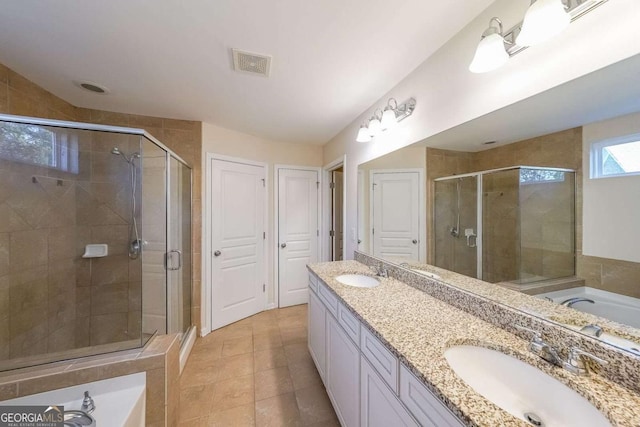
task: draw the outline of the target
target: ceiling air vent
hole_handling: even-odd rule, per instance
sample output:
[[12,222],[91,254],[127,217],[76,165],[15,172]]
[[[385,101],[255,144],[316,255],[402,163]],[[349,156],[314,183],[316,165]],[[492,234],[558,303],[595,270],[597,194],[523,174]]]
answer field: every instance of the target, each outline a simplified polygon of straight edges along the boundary
[[236,49],[232,49],[234,70],[237,71],[261,75],[269,77],[272,57],[268,55],[257,54]]

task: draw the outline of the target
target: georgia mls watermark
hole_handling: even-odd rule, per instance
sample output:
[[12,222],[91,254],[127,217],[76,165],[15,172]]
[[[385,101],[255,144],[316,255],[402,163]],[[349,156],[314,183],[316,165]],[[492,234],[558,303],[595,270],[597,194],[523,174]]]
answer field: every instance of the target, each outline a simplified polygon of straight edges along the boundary
[[64,406],[30,405],[10,405],[8,406],[0,406],[0,427],[64,427],[63,423],[64,419]]

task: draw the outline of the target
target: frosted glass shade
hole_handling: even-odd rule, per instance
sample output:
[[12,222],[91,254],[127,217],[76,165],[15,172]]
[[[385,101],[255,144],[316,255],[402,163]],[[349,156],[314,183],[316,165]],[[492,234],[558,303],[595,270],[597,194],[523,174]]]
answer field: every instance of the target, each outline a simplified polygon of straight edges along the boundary
[[389,108],[386,108],[382,116],[381,123],[381,129],[384,130],[391,129],[397,125],[397,121],[395,113],[392,108],[388,107]]
[[509,56],[505,49],[503,37],[497,33],[493,33],[483,38],[478,45],[473,59],[469,67],[469,70],[474,73],[482,73],[491,71],[498,68],[508,62]]
[[369,132],[370,137],[375,137],[382,129],[380,120],[375,117],[373,117],[369,122],[368,128]]
[[359,130],[357,136],[356,141],[359,142],[370,142],[372,138],[366,126],[362,125]]
[[520,46],[533,46],[541,43],[553,37],[563,31],[570,23],[571,18],[565,9],[561,0],[538,0],[528,8],[525,15],[521,31],[516,39],[516,44]]

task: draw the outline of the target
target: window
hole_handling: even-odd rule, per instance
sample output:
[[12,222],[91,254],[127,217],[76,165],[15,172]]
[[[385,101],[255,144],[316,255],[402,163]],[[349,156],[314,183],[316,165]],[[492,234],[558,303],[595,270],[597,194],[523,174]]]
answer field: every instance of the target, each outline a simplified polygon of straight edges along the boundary
[[630,135],[624,137],[607,140],[592,144],[590,154],[590,178],[600,178],[640,174],[640,135]]
[[55,131],[39,125],[4,122],[0,122],[0,157],[7,160],[47,167],[77,174],[79,170],[78,159],[78,142],[76,137],[61,130]]

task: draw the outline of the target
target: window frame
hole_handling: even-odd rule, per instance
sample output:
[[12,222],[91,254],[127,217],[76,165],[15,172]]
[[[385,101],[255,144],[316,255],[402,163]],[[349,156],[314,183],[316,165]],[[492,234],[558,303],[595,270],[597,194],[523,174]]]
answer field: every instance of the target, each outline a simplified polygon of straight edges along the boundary
[[603,174],[603,161],[603,150],[608,147],[617,145],[621,145],[635,142],[640,144],[640,133],[636,133],[602,140],[591,143],[589,151],[589,167],[590,165],[589,175],[590,179],[599,179],[621,177],[640,175],[640,171],[628,172],[613,174]]

